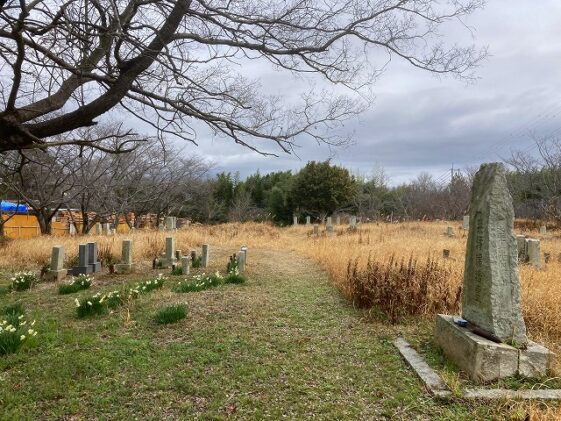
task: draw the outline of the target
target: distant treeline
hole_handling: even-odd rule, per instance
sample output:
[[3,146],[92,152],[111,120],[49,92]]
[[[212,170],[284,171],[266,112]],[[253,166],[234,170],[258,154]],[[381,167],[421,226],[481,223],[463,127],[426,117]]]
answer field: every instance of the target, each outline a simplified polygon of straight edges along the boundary
[[[422,173],[413,181],[392,187],[388,186],[388,180],[381,169],[369,175],[353,175],[348,170],[326,162],[309,162],[300,172],[282,171],[263,175],[257,172],[243,180],[236,174],[222,172],[215,177],[204,182],[201,190],[194,195],[190,206],[184,211],[195,220],[206,223],[254,220],[258,221],[271,220],[281,225],[291,224],[293,215],[303,218],[309,215],[314,220],[319,220],[330,214],[354,214],[369,220],[411,220],[460,219],[468,210],[471,182],[475,173],[474,169],[456,173],[443,183],[437,182],[430,174]],[[511,170],[507,175],[517,217],[538,219],[561,220],[560,206],[561,184],[561,170],[557,177],[548,168],[537,168],[532,171]]]

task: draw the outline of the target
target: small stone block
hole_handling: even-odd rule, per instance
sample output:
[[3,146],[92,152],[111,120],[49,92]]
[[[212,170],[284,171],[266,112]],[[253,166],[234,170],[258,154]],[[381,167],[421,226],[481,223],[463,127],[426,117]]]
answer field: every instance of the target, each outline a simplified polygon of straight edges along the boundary
[[62,280],[67,276],[67,272],[69,272],[65,269],[61,269],[63,270],[52,271],[54,270],[49,270],[44,274],[43,278],[45,282],[52,282],[56,281],[57,282]]
[[520,350],[519,363],[519,373],[522,377],[537,378],[545,376],[549,372],[554,355],[555,354],[543,346],[537,343],[528,340],[527,348],[524,350]]
[[505,344],[499,344],[474,334],[467,329],[457,326],[454,322],[452,316],[438,314],[436,322],[434,337],[435,343],[442,348],[446,356],[460,368],[468,374],[471,379],[477,382],[489,382],[501,378],[513,376],[518,372],[518,349]]
[[133,264],[117,264],[116,263],[115,268],[116,273],[130,273],[135,271],[135,265]]

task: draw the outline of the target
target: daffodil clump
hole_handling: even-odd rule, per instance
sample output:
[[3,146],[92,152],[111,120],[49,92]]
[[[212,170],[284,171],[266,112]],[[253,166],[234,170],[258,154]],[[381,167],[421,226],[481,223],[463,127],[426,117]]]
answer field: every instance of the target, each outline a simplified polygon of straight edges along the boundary
[[76,277],[72,277],[71,283],[67,284],[63,284],[59,286],[59,294],[69,294],[73,293],[90,288],[94,277],[85,274],[81,274]]
[[94,295],[89,297],[85,297],[81,299],[76,298],[75,300],[77,316],[81,318],[88,316],[105,314],[108,312],[107,299],[107,295],[99,293],[97,293]]
[[114,290],[104,294],[99,292],[92,296],[79,299],[75,299],[77,317],[82,318],[88,316],[105,314],[129,301],[137,298],[141,295],[162,287],[164,282],[167,278],[160,273],[156,278],[142,282],[131,288],[126,286],[120,290]]
[[240,274],[239,269],[239,264],[237,256],[233,255],[228,263],[227,268],[227,274],[224,280],[224,284],[240,284],[245,282],[246,278]]
[[156,278],[139,283],[136,287],[136,288],[140,290],[141,293],[144,293],[149,292],[153,290],[162,288],[164,281],[168,279],[161,273],[156,277]]
[[175,289],[176,292],[196,292],[204,290],[215,287],[223,283],[224,278],[220,274],[219,272],[215,272],[217,273],[208,275],[204,273],[195,275],[189,280],[185,279],[184,281],[178,283]]
[[0,318],[0,355],[4,355],[16,352],[29,338],[33,338],[37,335],[37,331],[33,328],[35,324],[35,320],[28,322],[25,317],[23,307],[19,302],[14,305],[10,306],[4,310],[4,314]]
[[17,291],[29,290],[32,286],[38,282],[38,277],[32,272],[17,272],[11,279],[12,283],[11,285],[11,289]]

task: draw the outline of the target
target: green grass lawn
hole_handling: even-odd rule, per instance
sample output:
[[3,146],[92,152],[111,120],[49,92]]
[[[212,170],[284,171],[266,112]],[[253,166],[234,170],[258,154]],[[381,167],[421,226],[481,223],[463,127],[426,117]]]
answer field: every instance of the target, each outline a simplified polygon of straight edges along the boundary
[[[331,285],[325,272],[312,262],[294,254],[252,250],[250,254],[248,281],[244,284],[225,285],[199,292],[178,294],[172,289],[182,277],[169,277],[163,288],[142,296],[111,314],[83,319],[76,318],[74,299],[113,289],[122,284],[123,278],[101,278],[88,290],[68,295],[57,295],[57,284],[39,285],[34,290],[0,295],[0,308],[21,299],[39,334],[34,345],[24,347],[17,353],[0,358],[0,419],[237,419],[307,419],[314,417],[321,419],[497,419],[506,414],[504,406],[472,403],[456,400],[446,402],[433,399],[402,360],[391,342],[399,331],[426,339],[430,334],[430,322],[390,327],[349,306]],[[153,318],[161,307],[179,303],[187,304],[187,317],[173,324],[160,325]],[[227,251],[213,250],[214,271],[226,265]],[[128,281],[148,279],[149,270]]]

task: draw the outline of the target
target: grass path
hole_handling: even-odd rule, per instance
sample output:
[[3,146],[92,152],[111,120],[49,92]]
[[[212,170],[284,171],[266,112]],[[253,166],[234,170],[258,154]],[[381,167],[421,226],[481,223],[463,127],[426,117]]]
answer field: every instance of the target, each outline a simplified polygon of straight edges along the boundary
[[[244,285],[229,285],[198,293],[178,294],[171,291],[172,280],[162,290],[140,298],[131,307],[106,316],[82,320],[75,319],[73,302],[76,295],[58,296],[54,285],[42,286],[32,291],[0,296],[0,308],[19,298],[36,321],[40,336],[37,345],[0,359],[0,411],[2,419],[265,419],[436,419],[490,419],[495,411],[485,405],[469,406],[464,402],[440,402],[431,398],[399,357],[391,342],[397,330],[414,328],[404,326],[391,328],[368,320],[342,300],[322,269],[313,262],[290,252],[249,250],[249,282]],[[155,311],[164,305],[184,301],[190,309],[187,318],[174,325],[160,327],[151,320]],[[92,294],[118,282],[105,277],[83,295]],[[213,262],[226,262],[227,251],[213,249]]]

